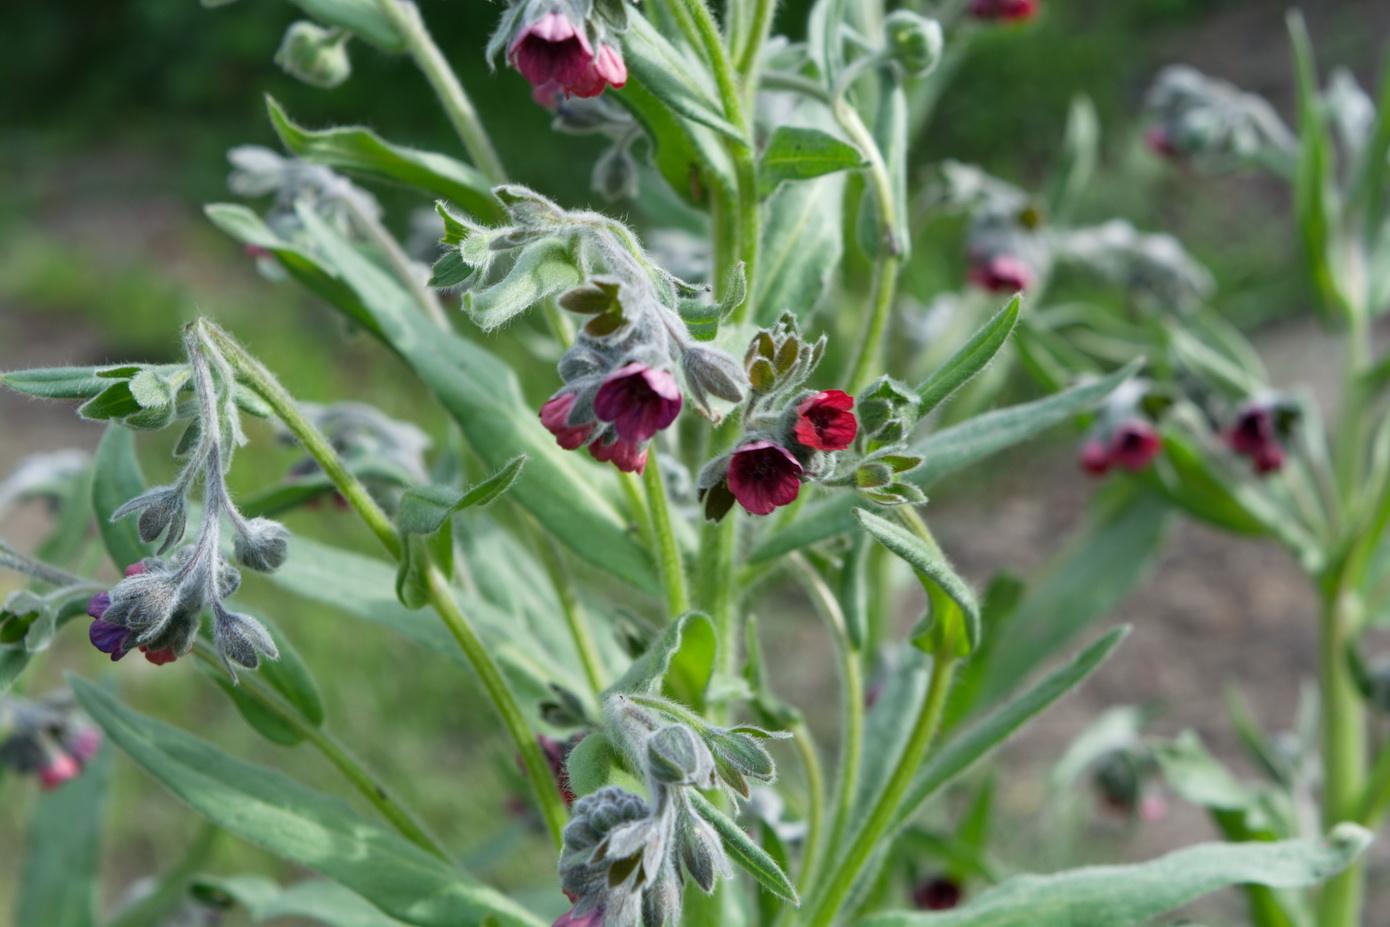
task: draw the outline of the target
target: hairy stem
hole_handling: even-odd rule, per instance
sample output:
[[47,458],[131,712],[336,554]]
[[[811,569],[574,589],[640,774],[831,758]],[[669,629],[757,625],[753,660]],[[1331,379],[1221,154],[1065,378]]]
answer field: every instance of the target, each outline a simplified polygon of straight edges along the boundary
[[810,890],[818,873],[824,836],[825,783],[823,770],[814,740],[805,722],[798,722],[791,727],[794,738],[794,742],[806,776],[807,796],[807,832],[804,843],[805,850],[796,885],[799,894],[805,896]]
[[428,32],[418,8],[411,0],[377,0],[378,6],[404,38],[408,51],[432,87],[473,163],[493,186],[507,182],[507,174],[471,101],[446,59]]
[[346,197],[340,200],[348,209],[357,225],[384,254],[396,276],[406,288],[418,306],[432,322],[445,331],[451,331],[451,325],[436,295],[421,278],[418,267],[408,256],[397,241],[378,219],[361,208],[354,198]]
[[[1354,593],[1338,583],[1325,593],[1320,636],[1320,667],[1324,777],[1322,804],[1322,820],[1325,831],[1340,822],[1358,820],[1363,812],[1367,752],[1364,705],[1352,677],[1346,654],[1357,619]],[[1324,884],[1318,916],[1319,927],[1358,927],[1364,891],[1364,866],[1360,859]]]
[[88,584],[86,580],[59,568],[27,556],[21,553],[0,540],[0,568],[7,568],[54,586],[71,586]]
[[[397,802],[378,779],[373,775],[343,746],[320,727],[309,722],[289,703],[256,675],[248,673],[239,678],[237,687],[307,740],[408,840],[440,859],[450,861],[450,855],[424,828],[413,815]],[[224,672],[222,659],[211,644],[199,638],[194,649],[196,658],[220,677]]]
[[668,618],[672,620],[689,610],[690,604],[683,563],[658,465],[658,455],[654,448],[648,456],[643,478],[651,522],[651,533],[655,543],[657,558],[667,606]]

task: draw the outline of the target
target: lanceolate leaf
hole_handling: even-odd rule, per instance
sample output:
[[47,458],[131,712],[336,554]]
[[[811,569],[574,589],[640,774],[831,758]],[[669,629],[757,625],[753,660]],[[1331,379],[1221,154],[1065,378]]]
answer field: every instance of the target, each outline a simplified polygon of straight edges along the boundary
[[100,376],[102,368],[84,367],[61,367],[14,371],[0,375],[0,380],[7,386],[17,391],[42,398],[55,399],[89,399],[96,396],[111,385],[111,381]]
[[474,167],[444,155],[388,143],[370,129],[358,126],[339,127],[318,131],[307,130],[293,123],[275,100],[267,96],[266,101],[271,122],[288,150],[301,159],[337,170],[398,182],[423,189],[435,196],[449,200],[481,221],[496,221],[502,218],[501,207],[485,177]]
[[119,570],[139,561],[153,552],[153,545],[147,545],[140,541],[135,518],[127,518],[113,522],[110,515],[127,502],[144,492],[146,488],[135,453],[132,433],[122,426],[110,425],[98,445],[94,465],[93,488],[93,507],[99,532],[108,553]]
[[411,488],[403,496],[397,517],[401,531],[407,533],[430,534],[442,527],[446,519],[454,513],[473,506],[488,504],[507,491],[517,479],[526,460],[525,456],[521,455],[508,462],[500,471],[463,492],[435,486]]
[[[676,667],[679,656],[689,648],[713,655],[713,628],[708,617],[698,612],[691,612],[684,615],[670,625],[627,670],[620,679],[606,690],[605,695],[625,693],[652,694],[658,691],[664,677]],[[696,664],[702,665],[705,661],[692,656],[689,662],[689,682],[699,688],[699,694],[703,696],[703,686],[698,684],[700,672],[695,669]],[[712,666],[712,662],[703,671],[703,682],[707,684]]]
[[860,927],[1138,927],[1158,915],[1227,885],[1252,884],[1280,888],[1303,888],[1315,885],[1346,868],[1372,840],[1371,833],[1354,824],[1339,824],[1325,840],[1204,844],[1177,851],[1146,863],[1122,866],[1095,866],[1044,876],[1029,875],[1011,878],[965,906],[945,913],[887,913],[859,921]]
[[1018,321],[1021,296],[1016,294],[1013,299],[925,381],[916,389],[922,400],[918,415],[923,418],[984,369],[1004,346]]
[[838,272],[843,252],[844,176],[835,174],[781,187],[766,202],[758,271],[755,280],[755,303],[760,324],[770,324],[787,310],[805,319],[825,295],[829,285]]
[[[50,927],[90,927],[97,923],[95,911],[99,874],[100,846],[111,757],[110,749],[101,749],[76,778],[38,797],[30,819],[29,842],[21,879],[16,924]],[[11,858],[11,865],[17,865],[19,860]]]
[[697,792],[690,790],[689,794],[696,811],[711,824],[721,838],[725,849],[734,862],[747,871],[767,890],[786,900],[799,905],[799,898],[792,883],[770,855],[764,850],[739,826]]
[[972,727],[953,737],[935,752],[916,776],[895,818],[894,828],[906,823],[930,797],[1004,743],[1011,735],[1086,679],[1101,665],[1128,632],[1128,627],[1113,629],[1077,656],[1072,662],[1056,670],[1036,685]]
[[522,907],[382,827],[362,817],[341,800],[309,788],[273,770],[247,763],[204,741],[132,711],[89,682],[70,675],[69,682],[83,706],[116,745],[184,801],[218,825],[293,862],[313,869],[353,890],[391,916],[418,927],[450,927],[495,918],[499,924],[539,927],[541,921]]
[[688,55],[668,41],[644,16],[634,12],[628,16],[630,27],[623,37],[623,48],[629,73],[674,112],[723,134],[740,144],[745,144],[743,133],[725,118],[723,108],[705,68],[692,61]]
[[303,918],[335,927],[404,927],[404,922],[388,916],[360,896],[335,883],[321,880],[309,880],[284,888],[264,877],[247,875],[220,879],[200,878],[194,887],[194,892],[213,891],[225,894],[246,910],[256,923],[292,917]]
[[775,130],[760,159],[758,177],[761,195],[767,196],[785,181],[804,180],[843,170],[861,167],[867,163],[856,147],[822,130],[807,127],[781,126]]

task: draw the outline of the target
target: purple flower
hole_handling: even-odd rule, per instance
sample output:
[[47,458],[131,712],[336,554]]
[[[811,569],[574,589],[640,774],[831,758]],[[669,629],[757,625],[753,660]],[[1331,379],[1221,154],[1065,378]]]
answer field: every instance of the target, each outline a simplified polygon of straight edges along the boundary
[[728,489],[749,514],[768,515],[777,507],[789,504],[798,497],[803,467],[789,451],[779,445],[764,440],[754,442],[739,448],[731,457],[727,477]]
[[533,86],[533,97],[543,105],[552,106],[557,95],[591,97],[601,94],[606,86],[623,87],[627,78],[627,71],[620,50],[603,42],[596,54],[582,26],[578,26],[558,10],[553,10],[530,22],[517,34],[508,51],[508,60]]
[[576,915],[574,907],[560,916],[551,927],[602,927],[604,920],[603,912],[600,908],[581,915]]
[[1262,475],[1281,469],[1284,461],[1284,453],[1279,441],[1274,405],[1264,402],[1252,402],[1246,404],[1238,411],[1236,420],[1226,434],[1227,442],[1236,453],[1250,457],[1255,472]]
[[674,421],[682,406],[682,398],[673,375],[668,370],[653,368],[639,362],[632,362],[612,372],[606,377],[595,398],[594,409],[596,416],[603,421],[612,422],[619,437],[634,442],[647,441]]
[[540,412],[540,421],[556,438],[558,445],[565,449],[573,450],[582,446],[588,439],[593,429],[593,424],[574,426],[567,425],[567,418],[576,401],[575,393],[567,393],[554,397],[542,405]]
[[[89,629],[89,640],[96,649],[111,656],[113,662],[121,660],[130,650],[125,644],[135,630],[106,620],[102,617],[112,605],[109,593],[99,593],[88,602],[87,614],[94,619]],[[147,661],[156,665],[163,665],[176,659],[177,655],[172,649],[152,650],[142,644],[138,649],[144,654]],[[147,571],[144,562],[138,562],[127,567],[124,572],[127,577],[143,574]]]

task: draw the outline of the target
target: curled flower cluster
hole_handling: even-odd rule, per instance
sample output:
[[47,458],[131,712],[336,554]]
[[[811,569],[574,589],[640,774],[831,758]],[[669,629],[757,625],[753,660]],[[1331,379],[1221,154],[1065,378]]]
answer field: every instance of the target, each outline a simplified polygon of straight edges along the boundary
[[1091,272],[1120,286],[1151,304],[1164,308],[1190,310],[1200,304],[1213,290],[1214,283],[1210,273],[1190,256],[1175,237],[1165,234],[1144,234],[1124,220],[1113,220],[1097,226],[1071,231],[1062,241],[1056,257],[1084,267]]
[[587,98],[598,96],[608,86],[623,87],[628,75],[617,37],[627,28],[626,0],[513,0],[488,45],[488,55],[491,60],[505,47],[507,61],[533,86],[533,99],[549,108],[572,96]]
[[13,697],[0,698],[0,765],[22,774],[35,774],[44,789],[51,789],[78,775],[85,764],[95,756],[101,745],[101,731],[75,709],[70,694],[63,692],[32,700]]

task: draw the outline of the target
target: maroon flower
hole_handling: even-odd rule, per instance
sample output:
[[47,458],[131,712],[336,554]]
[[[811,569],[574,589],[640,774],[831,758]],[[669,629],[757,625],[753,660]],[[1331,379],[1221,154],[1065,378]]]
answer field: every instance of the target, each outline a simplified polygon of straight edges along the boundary
[[682,407],[682,398],[674,378],[668,370],[653,368],[639,362],[632,362],[614,371],[606,377],[595,398],[594,409],[596,416],[603,421],[612,422],[619,437],[634,442],[646,441],[673,422]]
[[594,458],[602,462],[613,462],[622,472],[634,472],[640,475],[644,472],[648,451],[636,442],[618,438],[607,444],[602,439],[589,444],[589,451]]
[[804,446],[823,451],[838,451],[847,448],[853,441],[857,433],[857,421],[851,410],[855,400],[842,390],[829,390],[807,397],[797,407],[798,420],[795,426],[795,437]]
[[973,259],[968,275],[971,282],[991,292],[1016,292],[1029,289],[1035,281],[1034,271],[1022,259],[1006,254],[1001,254],[988,258]]
[[541,406],[540,419],[542,423],[556,438],[558,444],[564,449],[573,450],[582,446],[588,439],[593,428],[592,423],[578,426],[570,426],[565,422],[576,400],[575,393],[567,393],[551,399]]
[[977,19],[1008,22],[1017,22],[1026,21],[1036,15],[1039,9],[1039,0],[971,0],[968,13]]
[[1120,424],[1113,433],[1110,439],[1110,463],[1135,472],[1143,470],[1161,450],[1161,439],[1154,427],[1146,421],[1139,419],[1130,419]]
[[621,88],[626,83],[627,73],[620,51],[609,45],[601,43],[596,55],[583,29],[557,10],[553,10],[529,24],[516,36],[508,51],[508,60],[533,86],[533,97],[543,105],[552,105],[557,94],[591,97],[599,95],[608,84]]
[[1249,403],[1239,410],[1236,421],[1226,434],[1227,442],[1236,453],[1250,457],[1255,471],[1262,475],[1281,469],[1284,461],[1284,453],[1279,441],[1274,408],[1267,403]]
[[64,782],[77,776],[82,768],[80,764],[73,756],[61,751],[55,751],[46,757],[44,763],[39,767],[38,771],[41,787],[46,790],[53,789]]
[[749,514],[768,515],[777,507],[789,504],[797,498],[801,483],[802,466],[788,450],[768,441],[756,441],[739,449],[732,455],[727,476],[728,489]]
[[1098,438],[1093,437],[1087,440],[1083,446],[1079,456],[1078,461],[1082,468],[1094,476],[1101,476],[1108,472],[1111,465],[1110,451],[1105,442]]
[[963,894],[960,884],[941,875],[921,882],[913,891],[913,901],[919,909],[930,910],[947,910],[957,907],[961,902]]
[[[121,659],[132,649],[126,646],[128,638],[134,633],[132,629],[104,620],[103,616],[112,603],[108,593],[99,593],[90,600],[87,607],[87,614],[94,619],[89,629],[89,640],[99,651],[109,654],[113,662]],[[141,644],[138,649],[144,654],[147,661],[156,665],[163,665],[177,659],[177,655],[172,649],[152,650]],[[138,562],[127,567],[124,574],[128,577],[145,573],[144,562]]]
[[1143,137],[1146,145],[1150,150],[1157,154],[1170,159],[1179,157],[1179,153],[1168,131],[1162,126],[1156,125],[1148,128],[1145,132]]

